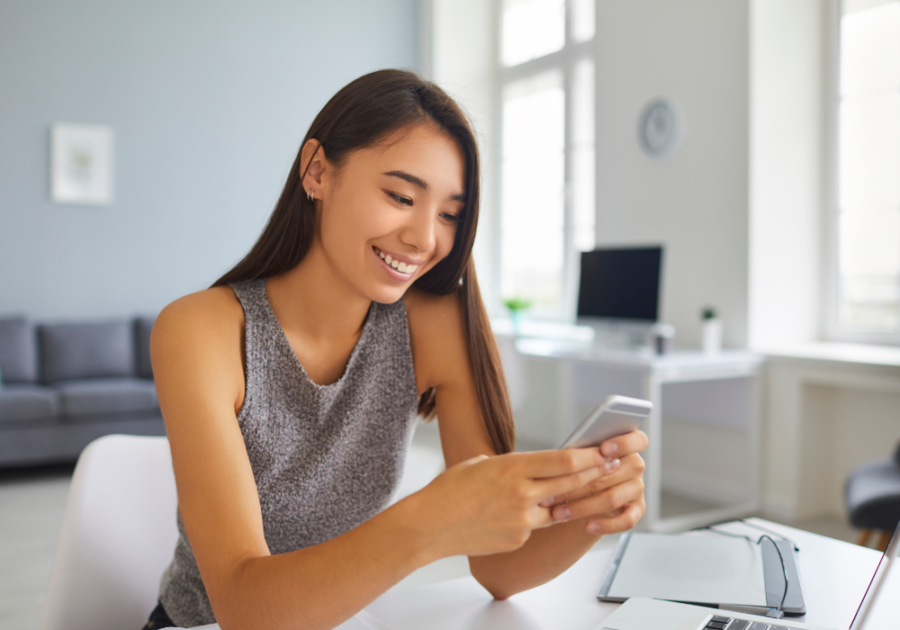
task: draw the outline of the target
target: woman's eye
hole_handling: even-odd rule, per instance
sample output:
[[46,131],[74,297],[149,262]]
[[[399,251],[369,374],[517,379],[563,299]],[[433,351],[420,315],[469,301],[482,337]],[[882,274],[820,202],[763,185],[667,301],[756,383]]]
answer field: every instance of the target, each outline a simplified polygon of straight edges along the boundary
[[393,199],[399,203],[403,205],[412,206],[412,200],[408,198],[389,192],[388,195]]
[[449,221],[455,223],[459,221],[459,217],[457,214],[447,213],[442,213],[441,215],[444,219]]

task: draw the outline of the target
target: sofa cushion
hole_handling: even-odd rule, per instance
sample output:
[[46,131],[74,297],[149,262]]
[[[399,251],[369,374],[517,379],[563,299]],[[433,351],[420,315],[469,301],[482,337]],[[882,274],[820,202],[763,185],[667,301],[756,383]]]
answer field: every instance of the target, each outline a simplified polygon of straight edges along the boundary
[[72,416],[154,410],[158,408],[158,400],[153,382],[144,379],[128,378],[104,378],[59,382],[56,386],[60,393],[62,410],[64,416]]
[[0,389],[0,422],[49,418],[56,416],[59,412],[59,394],[51,388],[30,384],[9,384]]
[[30,320],[23,316],[0,318],[0,370],[4,383],[35,383],[38,379],[38,358],[35,328]]
[[98,322],[48,324],[39,326],[43,382],[50,384],[66,380],[100,377],[135,376],[134,328],[130,321],[122,319]]
[[152,367],[150,357],[150,337],[153,325],[155,321],[155,317],[138,317],[135,321],[135,333],[137,365],[137,377],[148,379],[153,379]]

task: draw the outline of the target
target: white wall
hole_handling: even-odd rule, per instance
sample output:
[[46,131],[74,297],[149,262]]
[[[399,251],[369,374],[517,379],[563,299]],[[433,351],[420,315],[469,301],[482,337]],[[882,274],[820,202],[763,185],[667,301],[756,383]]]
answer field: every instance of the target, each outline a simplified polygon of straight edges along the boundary
[[[662,319],[676,326],[676,346],[700,346],[700,309],[707,304],[717,307],[724,322],[725,342],[727,346],[744,346],[747,340],[748,106],[748,0],[604,0],[597,3],[597,174],[597,241],[599,245],[661,243],[665,245]],[[685,132],[681,146],[669,157],[658,161],[641,153],[636,136],[639,112],[646,102],[656,97],[667,97],[681,112]]]
[[826,54],[826,10],[836,10],[835,3],[821,0],[752,0],[750,26],[750,221],[749,345],[759,349],[815,340],[820,334],[820,301],[823,200],[823,176],[825,161]]
[[[357,76],[380,67],[416,67],[418,63],[419,3],[415,0],[345,0],[324,2],[279,0],[163,0],[147,3],[4,0],[0,5],[0,313],[23,312],[39,318],[110,315],[157,311],[179,295],[205,288],[249,250],[274,205],[301,140],[314,115],[336,90]],[[49,126],[56,121],[112,125],[116,134],[116,201],[109,209],[56,205],[49,200],[48,165]]]
[[482,177],[482,194],[478,229],[474,252],[480,286],[489,309],[497,305],[489,299],[494,295],[499,271],[495,266],[496,259],[494,242],[499,232],[496,190],[494,184],[497,157],[499,153],[496,137],[495,69],[496,41],[494,36],[495,18],[493,3],[483,0],[422,0],[423,13],[427,18],[423,28],[423,40],[430,43],[425,72],[454,98],[466,112],[474,128],[479,143]]

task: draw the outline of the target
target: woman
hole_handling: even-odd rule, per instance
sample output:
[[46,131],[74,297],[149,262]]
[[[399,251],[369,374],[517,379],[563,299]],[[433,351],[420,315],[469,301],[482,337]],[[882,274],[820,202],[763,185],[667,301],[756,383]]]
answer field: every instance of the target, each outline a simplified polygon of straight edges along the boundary
[[[330,628],[349,618],[413,570],[445,556],[468,554],[472,573],[491,594],[501,599],[552,579],[588,550],[601,535],[631,528],[644,513],[641,452],[647,436],[635,431],[596,448],[514,454],[512,417],[497,351],[478,289],[471,257],[479,206],[478,156],[473,133],[458,106],[442,90],[408,72],[387,69],[361,77],[338,92],[312,123],[266,230],[246,258],[207,290],[181,298],[163,309],[154,327],[150,348],[178,486],[180,535],[174,558],[161,581],[160,604],[151,617],[150,628],[218,622],[222,628]],[[385,509],[399,479],[415,414],[437,417],[447,470],[424,489]]]

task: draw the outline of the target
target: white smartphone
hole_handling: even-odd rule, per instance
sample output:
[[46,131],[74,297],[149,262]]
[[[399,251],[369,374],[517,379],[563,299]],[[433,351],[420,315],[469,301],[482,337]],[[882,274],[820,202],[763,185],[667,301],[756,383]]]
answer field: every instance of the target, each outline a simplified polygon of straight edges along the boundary
[[604,441],[637,429],[643,420],[648,417],[652,410],[653,405],[650,401],[618,395],[610,395],[589,414],[563,443],[559,449],[599,446]]

